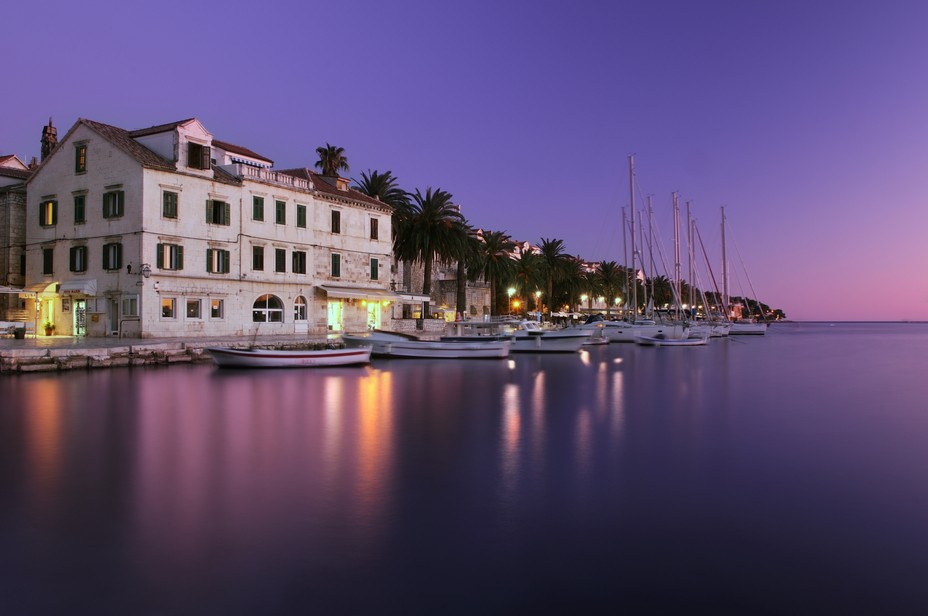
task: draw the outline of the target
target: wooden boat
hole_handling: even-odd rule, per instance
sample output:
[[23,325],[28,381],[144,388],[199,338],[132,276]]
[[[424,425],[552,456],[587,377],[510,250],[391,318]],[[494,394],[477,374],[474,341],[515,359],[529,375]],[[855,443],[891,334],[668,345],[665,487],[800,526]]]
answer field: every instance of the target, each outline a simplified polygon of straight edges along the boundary
[[371,347],[363,347],[344,349],[296,350],[249,349],[209,347],[205,349],[212,357],[217,366],[224,368],[296,368],[361,365],[370,363]]
[[636,340],[637,344],[645,346],[703,346],[707,344],[709,336],[704,334],[691,334],[682,338],[677,338],[660,334],[653,336],[639,336]]
[[342,338],[347,348],[353,348],[363,346],[371,347],[373,356],[381,357],[447,359],[491,359],[509,357],[511,341],[495,339],[476,341],[423,340],[412,336],[399,333],[398,332],[375,331],[359,334],[343,334]]
[[568,353],[579,351],[583,345],[590,340],[593,330],[576,328],[556,329],[543,328],[535,321],[520,320],[507,322],[493,321],[488,322],[474,321],[457,322],[449,324],[450,335],[441,336],[441,341],[457,344],[477,342],[483,340],[510,341],[512,353],[529,352],[533,353],[546,352]]

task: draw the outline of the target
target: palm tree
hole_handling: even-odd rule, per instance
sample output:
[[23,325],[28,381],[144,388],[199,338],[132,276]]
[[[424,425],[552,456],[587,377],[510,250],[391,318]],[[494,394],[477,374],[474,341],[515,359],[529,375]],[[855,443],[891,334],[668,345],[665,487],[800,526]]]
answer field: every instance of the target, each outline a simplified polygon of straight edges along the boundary
[[527,308],[527,303],[534,290],[538,288],[544,282],[541,270],[541,265],[540,260],[537,254],[530,250],[523,250],[514,261],[514,268],[515,286],[517,291],[517,295],[521,297]]
[[467,315],[467,304],[466,289],[468,280],[475,281],[479,275],[482,263],[482,243],[476,230],[467,224],[463,222],[457,252],[457,274],[456,311],[463,315]]
[[[412,195],[413,201],[408,206],[398,208],[394,214],[394,253],[398,259],[409,262],[422,261],[424,273],[422,294],[426,296],[430,295],[432,266],[435,259],[444,262],[452,260],[460,240],[461,229],[464,221],[457,206],[452,203],[452,195],[440,189],[433,191],[430,186],[424,195],[418,190]],[[429,318],[429,300],[423,302],[422,318]]]
[[548,312],[550,317],[550,308],[553,304],[554,300],[554,283],[563,279],[566,269],[566,264],[570,256],[565,251],[563,240],[542,238],[541,246],[539,247],[542,266],[542,270],[546,283],[546,301],[549,308]]
[[341,170],[349,171],[348,159],[345,155],[344,148],[333,146],[326,142],[326,147],[319,147],[315,149],[320,159],[314,165],[322,171],[322,175],[328,177],[338,177],[338,172]]
[[616,262],[610,261],[600,263],[596,271],[596,276],[603,294],[606,299],[607,318],[609,316],[614,300],[622,286],[623,282],[624,274]]
[[410,204],[409,193],[399,187],[397,178],[389,170],[383,173],[369,170],[365,172],[361,172],[361,181],[354,179],[354,186],[359,192],[379,200],[395,208]]
[[482,259],[482,274],[485,280],[489,283],[491,296],[490,301],[491,316],[499,315],[497,303],[498,286],[509,278],[513,270],[512,252],[515,246],[509,235],[500,231],[484,231],[483,236]]

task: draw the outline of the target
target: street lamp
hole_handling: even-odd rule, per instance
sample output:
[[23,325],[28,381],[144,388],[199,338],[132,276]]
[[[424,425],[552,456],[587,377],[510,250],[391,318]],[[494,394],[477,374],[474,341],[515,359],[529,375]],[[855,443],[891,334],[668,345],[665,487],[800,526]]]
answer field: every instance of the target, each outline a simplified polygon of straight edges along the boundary
[[507,288],[507,293],[509,297],[509,314],[511,317],[512,311],[512,296],[513,296],[515,292],[515,288],[511,287]]
[[541,313],[540,298],[542,293],[540,290],[536,290],[535,293],[535,297],[536,301],[535,305],[536,309],[536,312]]

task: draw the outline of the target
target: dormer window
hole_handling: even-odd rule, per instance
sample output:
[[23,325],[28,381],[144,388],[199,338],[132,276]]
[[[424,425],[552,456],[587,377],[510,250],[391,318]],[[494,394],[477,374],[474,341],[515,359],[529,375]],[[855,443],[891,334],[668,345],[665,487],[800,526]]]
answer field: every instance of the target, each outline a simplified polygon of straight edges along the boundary
[[188,142],[188,156],[187,167],[206,170],[210,169],[211,155],[210,147],[192,142]]

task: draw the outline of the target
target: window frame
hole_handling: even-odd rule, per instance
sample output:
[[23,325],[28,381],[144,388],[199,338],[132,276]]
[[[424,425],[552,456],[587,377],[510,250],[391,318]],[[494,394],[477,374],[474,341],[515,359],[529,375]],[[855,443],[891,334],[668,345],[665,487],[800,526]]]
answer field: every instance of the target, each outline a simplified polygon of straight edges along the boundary
[[45,199],[40,201],[39,210],[39,223],[40,227],[45,228],[56,226],[58,214],[58,203],[57,199]]
[[341,254],[332,252],[330,260],[330,276],[333,278],[341,278]]
[[86,244],[80,244],[82,245],[71,246],[69,250],[69,271],[75,273],[86,273],[88,266],[88,256],[89,252]]
[[252,271],[264,271],[265,263],[264,252],[264,246],[252,245]]
[[265,220],[264,197],[254,195],[253,197],[252,220],[257,221],[263,222]]
[[227,274],[230,272],[231,254],[229,250],[214,248],[208,248],[206,252],[206,272],[213,274]]
[[229,202],[224,201],[217,199],[208,199],[206,202],[206,223],[211,225],[226,226],[231,226],[231,206]]
[[102,269],[105,271],[111,271],[120,270],[122,266],[122,242],[110,242],[103,244],[102,250]]
[[334,234],[341,234],[341,211],[334,208],[331,212],[331,232]]
[[79,144],[75,144],[75,173],[79,174],[86,173],[87,169],[87,143],[81,143]]
[[[187,297],[185,301],[185,320],[202,320],[202,298],[191,298]],[[193,312],[190,308],[194,308]]]
[[[173,297],[161,297],[161,319],[167,319],[176,320],[177,316],[177,298]],[[166,313],[164,309],[170,305],[170,312]]]
[[42,253],[43,275],[54,275],[54,247],[42,247]]
[[200,170],[209,170],[211,167],[211,148],[207,145],[188,140],[187,145],[187,167]]
[[183,245],[168,243],[158,243],[156,249],[156,268],[167,271],[179,271],[183,270]]
[[[283,319],[284,305],[280,298],[273,294],[265,294],[258,297],[253,304],[252,310],[253,322],[262,323],[284,323]],[[273,300],[274,306],[270,306]],[[258,305],[263,301],[263,305]],[[263,315],[263,319],[258,317]]]
[[296,228],[307,228],[307,213],[308,209],[306,205],[302,204],[296,204]]
[[275,248],[275,260],[274,273],[286,273],[286,249],[279,248]]
[[121,190],[111,190],[103,193],[103,218],[106,219],[120,218],[124,216],[125,202],[125,191]]
[[86,224],[86,194],[81,194],[79,195],[73,195],[74,224]]
[[370,220],[370,239],[372,240],[379,241],[379,219],[373,216]]
[[295,250],[291,254],[291,273],[298,274],[307,274],[307,252]]
[[286,225],[286,201],[275,200],[275,224],[282,225]]
[[373,258],[373,256],[370,260],[370,278],[373,282],[379,280],[379,258]]
[[179,193],[175,191],[163,190],[162,193],[162,217],[166,219],[170,219],[174,220],[178,219],[179,205]]
[[219,320],[224,319],[224,300],[217,298],[210,298],[210,319],[214,319]]

